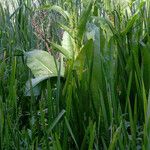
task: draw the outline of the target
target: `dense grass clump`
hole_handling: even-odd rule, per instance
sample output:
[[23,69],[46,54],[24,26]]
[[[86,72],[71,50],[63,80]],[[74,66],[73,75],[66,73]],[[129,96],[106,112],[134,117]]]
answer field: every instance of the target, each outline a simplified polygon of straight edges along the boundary
[[133,150],[137,149],[150,150],[150,145],[150,64],[150,4],[149,0],[133,0],[123,3],[118,1],[110,0],[43,0],[34,1],[30,0],[19,0],[10,3],[0,4],[0,149],[9,150],[30,149],[79,150],[119,149],[124,150],[129,149]]

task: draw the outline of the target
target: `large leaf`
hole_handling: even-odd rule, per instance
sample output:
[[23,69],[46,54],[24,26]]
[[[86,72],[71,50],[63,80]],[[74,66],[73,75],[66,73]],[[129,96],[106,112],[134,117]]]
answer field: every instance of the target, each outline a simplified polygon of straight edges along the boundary
[[63,35],[63,39],[61,45],[62,43],[62,46],[52,42],[51,44],[58,50],[63,54],[64,54],[64,56],[68,59],[73,59],[74,51],[73,40],[67,31],[65,31]]
[[62,47],[66,49],[69,55],[69,56],[73,58],[74,48],[73,44],[73,40],[69,34],[67,34],[69,33],[65,31],[63,35],[62,46]]
[[94,24],[93,23],[89,23],[88,25],[87,23],[87,29],[86,36],[88,40],[92,39],[94,43],[94,51],[93,66],[93,82],[94,82],[96,83],[92,83],[95,84],[99,82],[100,85],[101,79],[101,65],[100,50],[100,31],[98,27]]
[[[57,67],[53,56],[48,53],[48,52],[40,50],[32,50],[34,51],[26,52],[25,54],[27,61],[27,65],[31,70],[34,76],[36,77],[47,76],[51,77],[59,75],[58,74]],[[61,75],[63,75],[63,72],[61,72]]]
[[[81,50],[79,54],[76,59],[75,66],[77,70],[79,69],[81,71],[85,69],[84,67],[85,63],[85,59],[87,64],[89,62],[92,61],[93,61],[92,76],[93,76],[92,83],[93,81],[93,86],[94,88],[94,84],[97,85],[99,85],[100,84],[101,80],[101,67],[100,50],[100,32],[98,27],[92,23],[89,23],[87,26],[86,38],[87,42]],[[89,55],[93,55],[94,53],[94,57],[93,58]],[[87,59],[94,59],[92,60],[88,60],[88,62],[87,63]],[[95,83],[100,83],[98,84]]]
[[101,17],[93,17],[94,21],[98,23],[99,24],[101,29],[103,30],[103,34],[107,41],[109,41],[113,35],[112,29],[115,30],[111,21],[106,19],[107,18]]
[[84,45],[77,57],[74,64],[74,68],[77,72],[80,78],[82,76],[83,72],[91,71],[89,70],[90,68],[88,67],[92,64],[92,60],[94,49],[93,51],[94,46],[93,41],[91,38],[90,41],[89,39],[85,45]]
[[[35,78],[33,79],[31,79],[31,86],[29,80],[26,84],[26,89],[25,94],[26,96],[30,96],[31,94],[31,90],[33,90],[33,94],[36,96],[39,95],[40,91],[37,85],[44,80],[45,80],[51,77],[58,76],[58,72],[60,71],[60,75],[63,76],[64,74],[64,72],[63,59],[61,59],[61,65],[56,65],[58,64],[57,60],[54,60],[54,57],[47,52],[46,51],[38,50],[32,50],[34,51],[27,52],[26,51],[25,56],[27,60],[27,65],[31,70]],[[60,68],[57,66],[61,66]]]
[[27,81],[26,85],[25,94],[27,96],[31,96],[32,90],[34,95],[34,96],[38,96],[40,93],[40,86],[37,85],[44,80],[49,78],[49,76],[41,76],[36,78],[30,80],[32,81]]
[[94,100],[95,106],[97,106],[97,110],[99,106],[98,107],[97,102],[99,99],[99,89],[103,89],[102,76],[103,78],[102,71],[101,57],[100,50],[101,52],[100,45],[101,47],[100,42],[100,31],[98,27],[92,23],[88,23],[90,24],[87,24],[87,29],[86,36],[88,41],[91,40],[93,41],[93,48],[91,45],[90,50],[93,51],[93,55],[92,62],[93,64],[91,72],[92,72],[91,85],[91,89]]

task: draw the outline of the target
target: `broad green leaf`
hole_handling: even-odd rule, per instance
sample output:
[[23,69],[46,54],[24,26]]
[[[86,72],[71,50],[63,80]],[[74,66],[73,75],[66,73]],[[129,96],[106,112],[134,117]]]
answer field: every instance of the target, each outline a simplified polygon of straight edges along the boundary
[[107,41],[109,41],[113,35],[112,30],[113,28],[114,30],[113,24],[112,24],[110,20],[109,22],[106,18],[100,17],[94,17],[92,18],[96,21],[94,22],[99,22],[97,23],[101,26],[100,27],[103,31],[103,33]]
[[83,72],[88,71],[87,69],[89,69],[88,67],[91,63],[94,50],[93,51],[94,46],[93,41],[92,39],[88,40],[87,42],[81,50],[76,59],[74,63],[74,68],[77,72],[80,77],[81,77],[81,76]]
[[61,43],[63,48],[67,50],[67,52],[71,58],[73,58],[74,50],[74,48],[73,43],[74,45],[73,40],[71,37],[68,33],[68,32],[65,31],[63,35],[63,38],[62,43]]
[[40,93],[40,87],[37,85],[44,80],[49,78],[49,76],[40,76],[38,77],[37,77],[33,79],[31,79],[31,84],[30,86],[30,81],[27,81],[26,85],[25,94],[27,96],[31,96],[31,90],[33,90],[34,96],[38,96]]
[[51,44],[63,54],[64,54],[64,56],[68,59],[73,59],[75,53],[74,50],[74,46],[73,39],[66,30],[63,35],[63,39],[61,44],[62,46],[59,45],[55,43],[51,42]]
[[100,31],[98,27],[94,24],[92,23],[88,23],[87,26],[86,36],[88,40],[92,39],[94,43],[94,47],[95,57],[97,56],[98,58],[100,55]]
[[68,50],[64,48],[60,45],[53,42],[51,42],[52,46],[54,47],[59,51],[68,59],[72,59],[72,55],[71,54]]
[[[32,96],[32,91],[34,96],[39,96],[40,95],[41,87],[37,85],[37,86],[34,87],[30,87],[30,86],[29,82],[26,83],[25,96]],[[31,80],[31,82],[32,82],[32,81]]]
[[[93,74],[93,80],[91,81],[98,83],[99,81],[99,84],[97,84],[98,86],[100,84],[101,80],[101,64],[100,49],[100,31],[98,27],[92,23],[88,23],[90,24],[87,24],[87,29],[86,36],[88,40],[92,39],[94,43],[94,47],[93,52],[94,50],[93,64],[93,68],[92,72],[93,70],[92,76]],[[95,83],[92,84],[95,84],[96,85]]]
[[58,75],[55,61],[53,56],[48,53],[48,52],[40,50],[32,50],[34,51],[26,52],[25,54],[27,61],[27,65],[31,70],[34,76],[36,77],[47,76],[51,77],[56,76]]
[[58,23],[58,25],[61,29],[62,27],[62,30],[66,31],[73,39],[74,37],[72,31],[72,29],[71,29],[67,26],[60,23]]
[[[31,79],[31,84],[32,84],[31,86],[29,80],[26,84],[26,90],[25,94],[26,96],[30,96],[31,94],[31,90],[33,90],[34,96],[39,95],[40,91],[40,89],[36,86],[42,81],[54,76],[58,76],[58,73],[59,69],[60,69],[60,76],[63,76],[64,74],[64,69],[63,62],[61,62],[61,68],[56,68],[59,66],[57,60],[55,61],[53,56],[48,53],[48,52],[40,50],[32,50],[34,51],[27,52],[26,51],[25,56],[27,60],[27,65],[31,70],[33,74],[36,77],[33,79]],[[63,61],[62,58],[61,61]]]

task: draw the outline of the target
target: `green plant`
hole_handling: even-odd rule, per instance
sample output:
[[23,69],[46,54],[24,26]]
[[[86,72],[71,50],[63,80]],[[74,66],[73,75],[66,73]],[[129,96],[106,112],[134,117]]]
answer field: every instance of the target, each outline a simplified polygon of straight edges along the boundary
[[138,0],[130,1],[126,6],[111,0],[96,1],[67,0],[39,0],[38,5],[34,6],[31,0],[21,0],[14,4],[13,13],[9,8],[10,3],[6,3],[6,7],[0,5],[0,123],[0,149],[77,149],[93,149],[97,150],[102,149],[149,149],[149,63],[149,0]]

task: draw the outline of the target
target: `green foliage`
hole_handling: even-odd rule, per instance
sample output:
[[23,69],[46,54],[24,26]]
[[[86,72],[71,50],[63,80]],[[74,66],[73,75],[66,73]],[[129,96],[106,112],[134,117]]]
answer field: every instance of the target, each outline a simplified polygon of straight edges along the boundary
[[149,19],[150,13],[150,5],[149,1],[134,0],[130,2],[126,8],[117,2],[110,0],[101,0],[103,1],[89,0],[84,1],[78,0],[38,0],[38,6],[32,5],[34,1],[28,0],[20,0],[11,11],[8,2],[4,8],[4,5],[0,4],[0,149],[47,149],[69,150],[73,149],[90,150],[108,149],[112,150],[119,149],[141,149],[145,150],[150,149],[150,67],[149,69],[150,47],[150,23]]

